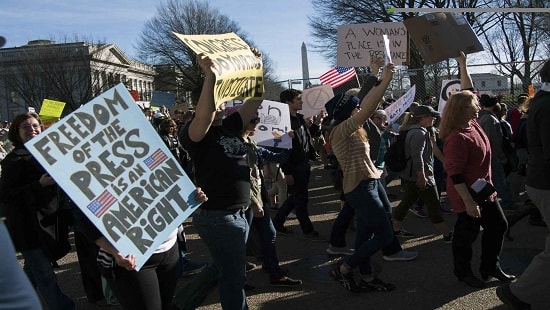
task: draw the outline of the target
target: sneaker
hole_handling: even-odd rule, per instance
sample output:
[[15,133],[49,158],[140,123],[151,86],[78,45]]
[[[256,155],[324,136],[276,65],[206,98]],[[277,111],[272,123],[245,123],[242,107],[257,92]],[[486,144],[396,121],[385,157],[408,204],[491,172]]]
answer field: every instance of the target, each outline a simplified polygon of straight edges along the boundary
[[362,279],[361,280],[359,284],[359,287],[364,290],[371,291],[391,291],[395,290],[396,286],[393,284],[384,282],[378,278],[375,278],[371,281],[366,281]]
[[199,273],[205,268],[207,264],[205,263],[200,263],[189,261],[183,264],[183,268],[182,277],[186,277],[194,275]]
[[417,258],[418,254],[416,251],[402,250],[392,255],[383,255],[383,259],[387,261],[408,261],[413,260]]
[[345,247],[336,247],[329,244],[329,246],[326,250],[327,253],[333,255],[343,255],[350,256],[354,254],[354,250],[353,249],[349,249]]
[[296,213],[293,211],[292,211],[287,215],[287,219],[296,219],[297,217],[296,218]]
[[444,243],[448,244],[452,243],[453,239],[453,233],[452,231],[447,234],[448,235],[443,235],[443,239]]
[[316,242],[325,242],[327,241],[325,238],[321,237],[317,231],[312,231],[308,233],[304,233],[303,236],[304,239]]
[[341,273],[340,269],[340,265],[338,265],[333,269],[331,270],[330,275],[334,280],[339,281],[342,286],[347,290],[351,292],[357,293],[360,292],[360,288],[355,281],[353,276],[353,272],[343,273]]
[[293,231],[283,226],[274,225],[275,229],[276,230],[278,234],[283,235],[288,235],[293,233]]
[[270,280],[270,285],[276,287],[293,287],[300,286],[302,283],[302,281],[297,279],[293,279],[289,277],[285,276],[275,280],[274,279]]
[[453,210],[445,207],[440,207],[440,209],[439,209],[441,214],[445,214],[448,215],[453,214]]
[[246,271],[250,271],[256,268],[257,266],[257,265],[251,262],[246,261],[245,265]]
[[417,217],[422,218],[427,218],[427,216],[423,210],[422,206],[414,205],[413,206],[409,208],[409,211],[417,216]]
[[400,237],[408,238],[415,237],[416,237],[416,235],[401,228],[400,230],[394,231],[395,236]]

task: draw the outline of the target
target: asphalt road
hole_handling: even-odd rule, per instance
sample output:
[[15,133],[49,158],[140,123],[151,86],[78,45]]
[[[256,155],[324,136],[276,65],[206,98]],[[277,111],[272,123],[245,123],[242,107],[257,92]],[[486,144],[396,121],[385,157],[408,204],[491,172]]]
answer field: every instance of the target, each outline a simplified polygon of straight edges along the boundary
[[[406,229],[417,234],[417,238],[401,239],[404,248],[417,250],[419,255],[416,260],[408,262],[385,262],[379,253],[373,257],[373,263],[381,278],[396,285],[397,289],[391,292],[348,293],[327,274],[339,257],[326,255],[327,242],[314,242],[302,239],[297,220],[288,220],[286,225],[296,233],[290,235],[277,237],[277,249],[281,265],[289,271],[289,276],[303,280],[303,285],[298,289],[276,288],[270,286],[268,276],[258,267],[247,274],[247,282],[255,288],[247,293],[250,309],[441,309],[506,309],[495,294],[495,289],[500,283],[496,280],[488,282],[486,289],[473,289],[458,281],[452,274],[452,254],[450,244],[445,244],[426,218],[418,218],[410,212],[404,223]],[[513,241],[505,241],[501,259],[502,269],[518,276],[526,267],[534,255],[543,249],[547,229],[530,225],[525,217],[512,228]],[[333,222],[339,210],[338,195],[330,186],[330,174],[319,165],[314,165],[311,179],[309,212],[315,228],[320,234],[328,239]],[[70,296],[77,304],[77,309],[97,309],[87,302],[82,288],[76,255],[73,251],[59,262],[61,266],[57,273],[62,290]],[[198,236],[191,222],[186,220],[186,231],[190,256],[193,260],[206,262],[210,260],[207,249]],[[210,294],[200,309],[221,309],[217,290]],[[396,197],[400,196],[400,188],[398,180],[389,184],[388,192]],[[479,236],[474,253],[473,268],[476,272],[479,262]],[[454,225],[456,215],[443,215],[449,225]],[[348,231],[347,238],[348,244],[353,245],[353,232]],[[181,279],[177,288],[183,287],[191,279]],[[391,199],[394,206],[398,203],[398,199]],[[250,262],[257,262],[251,257]]]

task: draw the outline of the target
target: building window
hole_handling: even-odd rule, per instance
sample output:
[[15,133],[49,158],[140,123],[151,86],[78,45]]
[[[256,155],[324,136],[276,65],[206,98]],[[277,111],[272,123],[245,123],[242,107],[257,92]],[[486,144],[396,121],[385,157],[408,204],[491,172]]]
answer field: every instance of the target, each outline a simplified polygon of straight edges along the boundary
[[502,86],[502,82],[499,80],[497,80],[497,86],[500,87]]
[[485,81],[481,81],[481,87],[485,88],[486,86],[486,82]]

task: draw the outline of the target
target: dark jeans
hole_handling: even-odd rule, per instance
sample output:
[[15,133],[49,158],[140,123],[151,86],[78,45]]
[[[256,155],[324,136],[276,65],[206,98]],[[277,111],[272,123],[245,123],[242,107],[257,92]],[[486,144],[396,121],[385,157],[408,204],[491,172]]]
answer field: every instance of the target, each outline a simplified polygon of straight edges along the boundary
[[355,245],[355,251],[353,255],[348,257],[344,262],[351,268],[359,267],[361,275],[372,275],[371,256],[379,250],[391,244],[394,237],[395,237],[388,216],[387,207],[379,195],[381,184],[379,180],[375,179],[364,180],[352,191],[346,194],[346,200],[351,206],[355,210],[357,227]]
[[312,232],[314,229],[308,213],[308,194],[309,182],[311,171],[311,167],[309,163],[305,162],[303,163],[293,165],[293,170],[292,175],[294,179],[294,185],[289,186],[288,197],[278,211],[273,221],[274,225],[277,227],[282,227],[289,213],[294,209],[302,230],[305,234]]
[[498,202],[486,202],[480,205],[481,211],[481,218],[474,218],[470,216],[465,212],[458,213],[458,218],[455,225],[452,245],[454,261],[454,274],[460,278],[472,274],[471,261],[473,253],[472,246],[478,235],[481,227],[483,227],[481,246],[481,263],[479,269],[481,271],[492,271],[499,266],[499,257],[502,247],[504,235],[507,229],[507,221]]
[[[277,256],[275,243],[276,241],[276,232],[269,214],[264,214],[264,217],[246,217],[252,230],[249,235],[256,234],[258,238],[262,264],[262,268],[269,274],[271,279],[278,279],[283,276],[283,274],[280,268]],[[252,240],[248,240],[249,243]],[[267,210],[263,210],[265,211],[270,212]]]
[[88,301],[92,303],[103,299],[103,289],[100,271],[98,270],[97,258],[99,247],[94,243],[90,241],[79,231],[74,232],[75,243],[79,266],[83,285]]
[[420,198],[427,207],[428,216],[432,224],[438,224],[444,222],[444,220],[441,215],[439,199],[436,186],[429,186],[424,189],[418,188],[415,181],[401,180],[404,193],[400,203],[398,205],[393,211],[393,218],[401,223],[406,218],[409,208]]
[[[332,246],[339,247],[346,247],[346,232],[350,222],[355,214],[354,209],[346,202],[334,222],[332,228],[329,242]],[[391,225],[391,204],[383,187],[379,181],[378,191],[378,195],[386,210],[388,219]],[[394,235],[390,244],[382,248],[383,255],[392,255],[402,250],[402,248],[396,236]]]
[[174,294],[178,276],[177,272],[178,268],[179,258],[177,243],[175,243],[170,250],[152,255],[139,271],[129,271],[120,267],[116,267],[114,273],[114,278],[107,279],[123,309],[145,309],[149,310],[166,309],[171,309]]

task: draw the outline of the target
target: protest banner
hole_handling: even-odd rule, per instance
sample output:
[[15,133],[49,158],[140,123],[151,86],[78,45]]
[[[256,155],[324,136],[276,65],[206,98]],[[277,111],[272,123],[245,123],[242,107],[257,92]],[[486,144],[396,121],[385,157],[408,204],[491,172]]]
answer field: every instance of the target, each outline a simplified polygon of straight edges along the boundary
[[302,90],[302,100],[303,101],[302,110],[299,112],[306,117],[311,117],[317,115],[322,111],[326,111],[324,106],[330,99],[334,97],[334,92],[331,85],[322,85],[313,87]]
[[257,126],[257,130],[253,137],[257,144],[263,146],[274,147],[288,149],[292,149],[292,139],[287,133],[291,131],[290,112],[287,104],[275,101],[263,100],[259,108],[258,113],[260,118],[260,122]]
[[26,147],[46,170],[114,247],[124,255],[135,254],[138,271],[165,239],[200,205],[194,199],[195,187],[159,136],[147,120],[123,84],[119,84],[59,121],[39,135],[26,143]]
[[460,80],[442,80],[442,86],[440,94],[438,107],[438,111],[442,114],[447,101],[450,96],[455,93],[460,91],[461,89]]
[[46,128],[50,127],[54,123],[59,120],[63,111],[64,107],[66,103],[64,102],[47,99],[44,99],[42,105],[40,109],[39,115],[43,123],[43,126]]
[[216,76],[216,81],[214,89],[214,98],[216,106],[220,105],[224,102],[235,99],[239,99],[243,100],[250,99],[263,99],[264,95],[263,64],[261,58],[255,56],[248,45],[239,37],[235,33],[231,33],[212,35],[186,35],[173,33],[197,54],[203,53],[204,55],[209,56],[215,65],[213,69]]
[[385,110],[387,117],[387,121],[389,124],[393,124],[410,106],[414,100],[416,91],[416,87],[414,84],[407,92],[396,101],[386,108]]
[[338,26],[337,33],[337,65],[343,67],[362,67],[369,66],[372,57],[384,57],[385,53],[385,47],[383,35],[386,35],[390,43],[391,54],[389,55],[395,65],[404,65],[408,63],[408,37],[407,30],[402,22],[388,22],[384,23],[354,24]]

